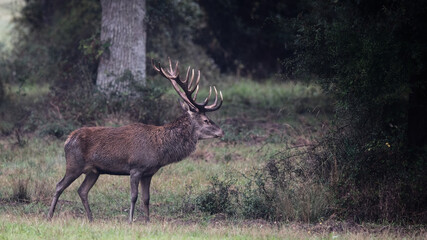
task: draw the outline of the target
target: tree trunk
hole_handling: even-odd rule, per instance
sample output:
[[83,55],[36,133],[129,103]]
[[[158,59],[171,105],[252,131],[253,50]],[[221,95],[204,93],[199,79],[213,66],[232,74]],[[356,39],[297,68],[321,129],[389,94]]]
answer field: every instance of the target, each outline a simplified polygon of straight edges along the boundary
[[144,21],[146,12],[145,7],[145,0],[101,0],[102,12],[101,37],[101,42],[109,42],[109,48],[101,57],[98,69],[97,82],[98,88],[107,93],[130,93],[130,79],[133,79],[140,84],[145,85],[146,69],[145,57],[146,53],[146,29]]

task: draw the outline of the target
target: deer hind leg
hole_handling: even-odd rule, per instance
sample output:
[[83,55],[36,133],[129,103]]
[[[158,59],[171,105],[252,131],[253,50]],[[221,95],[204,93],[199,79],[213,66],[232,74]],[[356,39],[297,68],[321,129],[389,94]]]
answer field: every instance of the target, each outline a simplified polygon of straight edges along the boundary
[[129,214],[129,223],[132,223],[133,221],[134,212],[135,208],[135,204],[137,200],[138,194],[138,186],[141,179],[141,174],[139,171],[135,171],[131,170],[130,175],[131,194],[131,206]]
[[55,194],[52,201],[50,209],[48,215],[48,219],[51,219],[54,213],[55,208],[58,200],[60,196],[67,187],[76,179],[81,175],[81,172],[71,172],[67,171],[65,175],[61,181],[56,185],[56,189]]
[[82,201],[82,202],[87,214],[87,216],[90,222],[94,221],[93,220],[92,214],[89,206],[88,199],[88,193],[93,186],[96,182],[99,176],[99,174],[97,173],[91,172],[87,174],[83,182],[79,188],[78,191],[78,193]]
[[148,176],[150,177],[145,177],[141,178],[141,187],[142,197],[141,206],[144,212],[146,219],[147,222],[149,222],[149,210],[150,192],[150,187],[152,176]]

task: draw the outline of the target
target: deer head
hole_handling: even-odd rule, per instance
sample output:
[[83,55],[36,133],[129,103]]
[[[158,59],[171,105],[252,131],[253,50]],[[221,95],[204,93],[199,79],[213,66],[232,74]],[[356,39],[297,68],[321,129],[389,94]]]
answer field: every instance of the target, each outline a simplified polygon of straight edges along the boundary
[[[216,124],[206,116],[206,113],[218,110],[221,106],[223,101],[222,91],[219,91],[220,101],[218,101],[218,92],[215,86],[210,87],[209,94],[202,103],[197,103],[197,97],[199,89],[200,75],[200,69],[198,72],[196,81],[194,83],[194,69],[191,69],[191,78],[190,75],[190,67],[188,67],[186,76],[184,80],[180,80],[178,65],[179,67],[179,62],[177,61],[173,69],[171,60],[169,58],[169,69],[167,70],[163,69],[159,62],[157,67],[152,61],[153,68],[163,76],[170,81],[176,91],[184,102],[181,102],[181,107],[188,115],[195,129],[198,139],[205,139],[221,137],[224,135],[223,130]],[[215,99],[212,104],[208,105],[212,92],[212,87],[215,92]]]

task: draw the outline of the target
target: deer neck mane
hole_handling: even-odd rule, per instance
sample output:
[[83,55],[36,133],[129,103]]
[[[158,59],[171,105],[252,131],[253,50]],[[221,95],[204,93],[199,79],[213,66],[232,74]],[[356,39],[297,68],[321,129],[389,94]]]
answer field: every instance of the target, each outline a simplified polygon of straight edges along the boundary
[[164,145],[162,150],[164,158],[162,161],[162,165],[166,165],[175,162],[181,161],[192,153],[196,148],[198,138],[196,134],[195,127],[193,122],[188,114],[185,114],[180,117],[174,121],[168,124],[164,125]]

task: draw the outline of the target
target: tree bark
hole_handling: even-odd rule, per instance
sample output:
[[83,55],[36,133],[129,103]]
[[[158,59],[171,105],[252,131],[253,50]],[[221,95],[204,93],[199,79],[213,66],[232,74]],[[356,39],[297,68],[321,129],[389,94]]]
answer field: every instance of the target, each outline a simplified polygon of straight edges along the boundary
[[146,72],[146,64],[145,60],[146,50],[146,29],[144,21],[146,12],[145,5],[145,0],[101,0],[102,13],[101,34],[101,42],[109,42],[109,48],[101,57],[98,68],[97,83],[99,89],[107,93],[111,93],[115,92],[122,93],[130,93],[130,75],[138,83],[145,85]]

